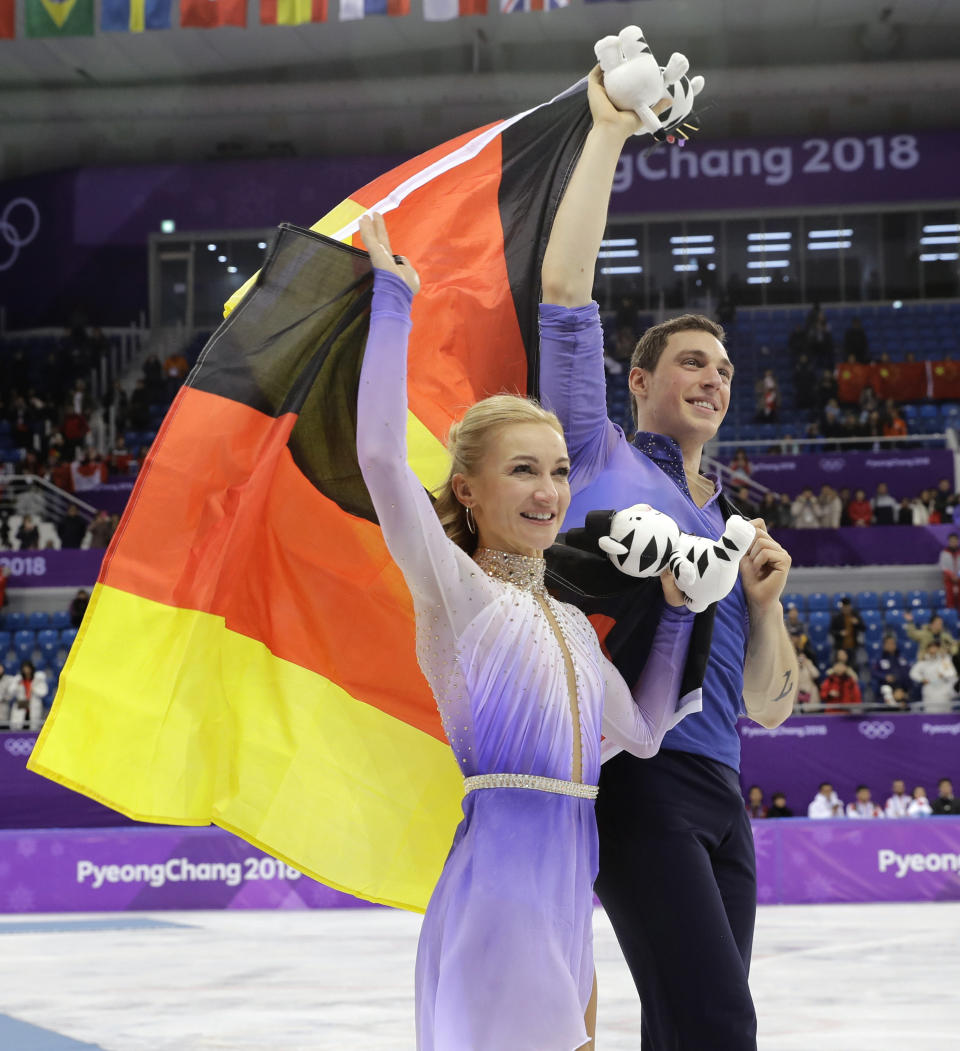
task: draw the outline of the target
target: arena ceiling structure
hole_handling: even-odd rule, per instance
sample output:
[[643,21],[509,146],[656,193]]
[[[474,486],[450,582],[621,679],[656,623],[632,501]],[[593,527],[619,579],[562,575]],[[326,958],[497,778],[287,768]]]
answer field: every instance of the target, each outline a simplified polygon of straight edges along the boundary
[[702,136],[707,138],[955,127],[960,115],[954,101],[960,92],[960,2],[949,0],[647,0],[587,4],[581,0],[556,11],[476,16],[436,24],[422,20],[422,0],[412,0],[410,16],[340,23],[335,0],[325,23],[297,27],[261,27],[257,0],[249,0],[248,29],[172,30],[141,33],[101,33],[89,38],[0,41],[0,179],[73,166],[269,157],[413,153],[469,129],[547,100],[590,69],[594,40],[633,21],[644,26],[662,62],[672,50],[683,50],[707,80]]

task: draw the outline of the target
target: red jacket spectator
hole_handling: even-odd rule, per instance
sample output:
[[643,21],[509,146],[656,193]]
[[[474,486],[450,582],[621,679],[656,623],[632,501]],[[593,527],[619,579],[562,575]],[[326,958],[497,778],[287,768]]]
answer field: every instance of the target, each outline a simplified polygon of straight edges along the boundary
[[862,704],[862,697],[858,681],[851,673],[831,670],[820,683],[820,691],[821,699],[825,706],[825,713],[839,713]]
[[868,526],[872,524],[873,512],[871,505],[863,489],[857,489],[847,508],[847,514],[852,526]]

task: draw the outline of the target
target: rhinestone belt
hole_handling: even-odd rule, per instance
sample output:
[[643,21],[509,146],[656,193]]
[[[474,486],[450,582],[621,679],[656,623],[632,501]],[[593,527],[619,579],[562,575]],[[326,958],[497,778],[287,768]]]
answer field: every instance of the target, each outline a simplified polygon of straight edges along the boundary
[[465,793],[480,789],[501,788],[521,788],[596,800],[599,786],[536,775],[500,773],[491,773],[464,778]]

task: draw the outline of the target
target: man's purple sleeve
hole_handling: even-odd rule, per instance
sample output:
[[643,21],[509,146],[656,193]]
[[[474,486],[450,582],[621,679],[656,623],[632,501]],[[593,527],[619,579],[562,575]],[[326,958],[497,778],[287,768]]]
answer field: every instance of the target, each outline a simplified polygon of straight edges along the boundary
[[571,308],[548,304],[540,305],[540,393],[543,404],[557,414],[563,427],[572,464],[571,485],[574,491],[584,488],[602,471],[617,441],[618,431],[606,417],[606,380],[603,362],[603,335],[597,303],[593,302],[583,307]]

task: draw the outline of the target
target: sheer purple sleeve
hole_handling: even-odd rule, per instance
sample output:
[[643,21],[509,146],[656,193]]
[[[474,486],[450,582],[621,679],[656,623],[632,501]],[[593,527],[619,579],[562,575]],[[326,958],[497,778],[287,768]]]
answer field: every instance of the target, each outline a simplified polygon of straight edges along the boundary
[[606,690],[603,710],[604,758],[610,758],[610,743],[644,759],[657,753],[665,733],[687,715],[701,710],[700,690],[684,698],[679,694],[690,638],[695,617],[688,610],[668,606],[663,612],[641,677],[632,692],[611,662],[605,661]]
[[426,490],[407,463],[407,390],[406,357],[412,294],[400,277],[378,269],[375,273],[373,306],[358,395],[357,449],[360,468],[391,555],[400,568],[417,606],[441,607],[449,626],[457,636],[469,617],[478,612],[478,600],[484,593],[484,576],[469,557],[446,537]]

